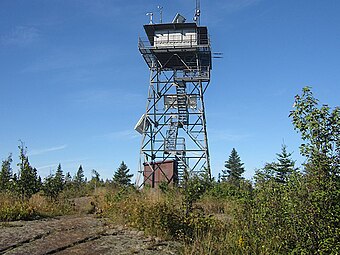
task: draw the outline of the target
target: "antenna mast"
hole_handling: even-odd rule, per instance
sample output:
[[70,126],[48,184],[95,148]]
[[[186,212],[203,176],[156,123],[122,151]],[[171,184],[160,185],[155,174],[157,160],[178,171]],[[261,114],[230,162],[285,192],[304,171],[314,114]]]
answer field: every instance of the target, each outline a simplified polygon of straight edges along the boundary
[[161,6],[157,6],[158,10],[159,8],[160,14],[160,24],[162,24],[163,14],[163,7]]
[[196,0],[196,6],[195,11],[194,20],[198,26],[199,24],[200,26],[200,16],[201,12],[200,7],[200,0]]
[[150,19],[149,24],[153,24],[153,13],[151,12],[147,13],[146,14],[147,17],[148,15]]

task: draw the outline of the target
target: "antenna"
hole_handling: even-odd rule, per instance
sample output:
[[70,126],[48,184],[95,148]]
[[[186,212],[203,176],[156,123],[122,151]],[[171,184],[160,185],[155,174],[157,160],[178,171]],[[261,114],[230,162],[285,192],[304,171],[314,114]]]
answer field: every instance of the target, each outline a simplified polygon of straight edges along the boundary
[[221,52],[213,52],[213,58],[215,59],[219,59],[223,58],[223,53]]
[[145,14],[150,17],[150,21],[149,24],[153,24],[153,13],[151,12]]
[[196,0],[196,4],[195,13],[193,20],[195,21],[197,25],[200,25],[200,16],[201,12],[200,7],[200,0]]
[[157,6],[158,10],[159,8],[160,14],[160,23],[162,23],[163,11],[163,7],[161,6]]

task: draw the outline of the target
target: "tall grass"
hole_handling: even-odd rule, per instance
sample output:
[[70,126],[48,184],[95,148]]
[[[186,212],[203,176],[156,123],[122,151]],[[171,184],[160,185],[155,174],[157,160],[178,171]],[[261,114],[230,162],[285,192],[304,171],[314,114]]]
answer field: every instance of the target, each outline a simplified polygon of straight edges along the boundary
[[[146,189],[139,191],[132,188],[121,188],[110,186],[98,188],[92,194],[91,201],[94,201],[96,211],[120,225],[124,225],[142,230],[148,235],[157,236],[166,239],[177,240],[184,243],[183,254],[187,255],[230,254],[340,254],[339,201],[339,189],[332,190],[330,183],[325,191],[311,190],[308,182],[302,175],[293,176],[285,185],[270,181],[259,182],[254,189],[241,185],[231,189],[229,184],[219,184],[205,194],[193,204],[192,210],[187,214],[185,196],[182,189],[176,188],[164,190]],[[39,194],[34,195],[30,200],[23,201],[10,194],[5,193],[0,195],[0,220],[4,221],[69,214],[75,212],[69,198],[64,198],[60,196],[59,200],[52,201]]]
[[117,224],[125,225],[143,230],[146,234],[158,236],[165,239],[177,240],[184,243],[183,254],[251,254],[250,250],[245,241],[241,227],[235,217],[240,211],[243,205],[236,201],[225,199],[218,199],[210,197],[205,197],[195,203],[191,212],[187,215],[184,205],[184,198],[179,189],[172,189],[164,193],[158,190],[147,190],[140,191],[122,189],[110,192],[106,194],[105,198],[100,205],[106,216],[111,218]]
[[35,194],[29,199],[20,199],[17,195],[10,193],[5,192],[0,194],[0,221],[28,220],[35,219],[43,217],[51,217],[61,215],[69,214],[74,212],[74,209],[72,205],[69,200],[63,199],[55,200],[51,200],[40,194]]
[[208,231],[215,223],[215,219],[206,215],[200,210],[195,210],[187,215],[183,205],[183,197],[177,189],[171,190],[164,194],[159,190],[151,190],[135,191],[123,189],[117,193],[110,193],[106,195],[104,206],[105,214],[113,219],[117,223],[127,225],[145,231],[146,234],[155,235],[164,238],[184,241],[189,242],[193,241],[196,237]]
[[30,205],[28,201],[24,201],[9,193],[1,193],[0,196],[0,221],[8,221],[25,219],[30,219],[36,216],[34,208]]
[[[218,194],[209,191],[199,200],[193,204],[193,209],[188,215],[185,209],[183,192],[178,189],[173,189],[164,193],[158,190],[144,190],[140,192],[135,190],[118,190],[106,193],[101,205],[105,215],[113,219],[116,223],[123,224],[143,230],[148,234],[158,236],[169,239],[182,241],[185,245],[182,253],[186,255],[193,254],[264,254],[340,254],[339,200],[332,197],[338,198],[340,193],[338,190],[326,193],[311,192],[303,176],[292,176],[288,183],[281,184],[271,180],[261,183],[252,190],[242,186],[236,187],[232,194],[219,190]],[[230,186],[222,184],[219,188],[230,190]]]

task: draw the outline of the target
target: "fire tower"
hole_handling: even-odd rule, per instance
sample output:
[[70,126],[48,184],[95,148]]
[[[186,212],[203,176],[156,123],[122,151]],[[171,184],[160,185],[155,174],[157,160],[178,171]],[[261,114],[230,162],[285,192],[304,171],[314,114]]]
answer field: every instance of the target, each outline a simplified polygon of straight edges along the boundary
[[177,14],[171,23],[154,24],[151,17],[150,24],[144,26],[147,38],[139,38],[138,48],[150,70],[150,78],[146,110],[136,125],[135,130],[139,132],[142,136],[140,155],[140,170],[142,181],[137,180],[137,186],[149,185],[154,188],[161,182],[177,184],[181,182],[185,173],[192,174],[210,170],[204,99],[204,95],[210,81],[210,72],[212,67],[210,43],[207,28],[199,25],[199,9],[196,9],[195,22],[186,24],[184,16]]

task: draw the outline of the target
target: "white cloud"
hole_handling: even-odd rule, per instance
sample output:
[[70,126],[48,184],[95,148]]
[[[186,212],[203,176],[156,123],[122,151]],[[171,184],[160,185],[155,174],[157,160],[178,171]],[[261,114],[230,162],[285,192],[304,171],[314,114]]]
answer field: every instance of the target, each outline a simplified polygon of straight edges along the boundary
[[[41,176],[42,177],[46,177],[47,175],[55,173],[56,170],[59,164],[61,164],[62,170],[64,171],[64,175],[65,173],[70,171],[72,175],[77,169],[78,169],[79,165],[83,165],[88,159],[89,158],[77,158],[79,159],[61,160],[57,162],[52,162],[49,164],[36,167],[36,168]],[[71,168],[71,172],[70,170]]]
[[50,152],[62,150],[68,147],[67,145],[63,145],[59,146],[52,147],[40,149],[35,149],[31,150],[31,152],[27,154],[30,156],[40,155],[43,154]]
[[135,130],[131,128],[132,129],[118,131],[112,132],[105,134],[94,136],[95,139],[115,140],[124,140],[128,139],[130,140],[135,139],[140,137],[140,136]]
[[4,45],[17,45],[22,46],[30,44],[35,41],[39,39],[40,35],[40,33],[38,29],[34,27],[30,26],[16,26],[12,31],[7,34],[1,35],[0,38],[0,43]]

